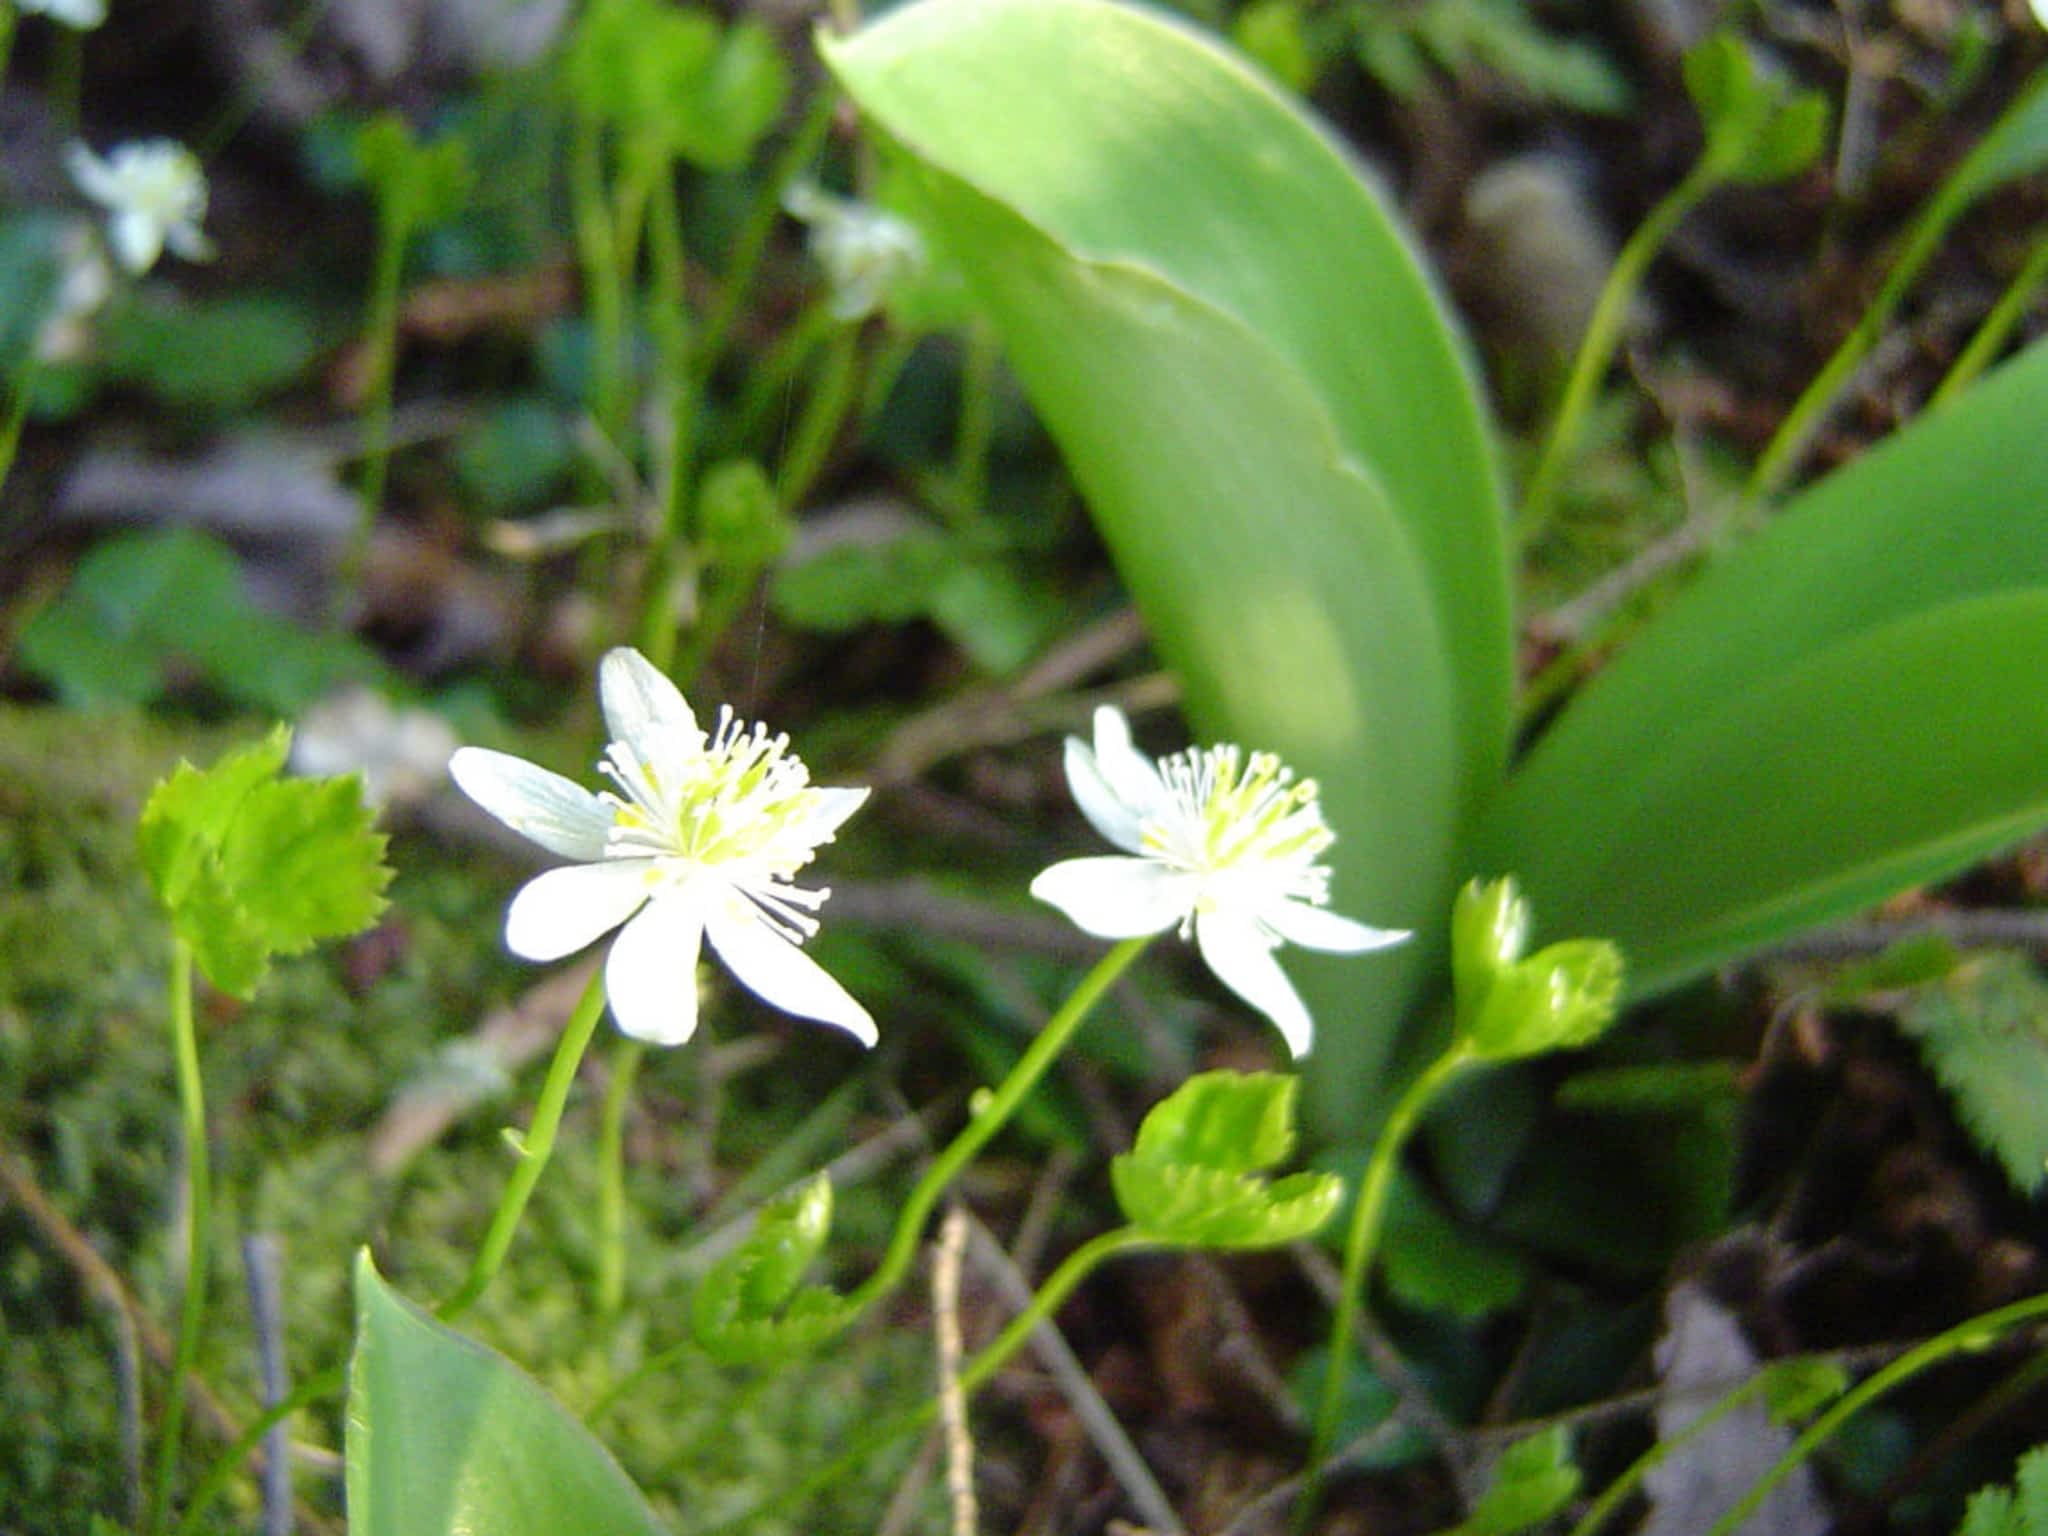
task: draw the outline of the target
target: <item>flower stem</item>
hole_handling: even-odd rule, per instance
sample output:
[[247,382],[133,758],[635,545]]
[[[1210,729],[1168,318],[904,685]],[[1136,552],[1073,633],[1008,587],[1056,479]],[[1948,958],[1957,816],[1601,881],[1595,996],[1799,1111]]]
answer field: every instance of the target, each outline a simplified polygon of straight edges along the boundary
[[4,85],[5,76],[11,57],[18,16],[17,9],[11,0],[0,0],[0,85]]
[[1476,1060],[1468,1045],[1455,1042],[1402,1093],[1380,1132],[1354,1202],[1346,1238],[1342,1276],[1311,1449],[1292,1528],[1298,1533],[1307,1530],[1320,1502],[1323,1469],[1337,1434],[1357,1317],[1382,1224],[1386,1203],[1403,1149],[1431,1100]]
[[1762,1372],[1720,1397],[1677,1433],[1656,1442],[1600,1493],[1568,1536],[1594,1536],[1655,1469],[1711,1429],[1731,1413],[1761,1395],[1769,1384],[1768,1372]]
[[1559,407],[1524,493],[1518,522],[1524,544],[1541,532],[1551,516],[1561,479],[1578,444],[1583,422],[1600,380],[1604,376],[1650,264],[1687,214],[1725,179],[1718,160],[1704,157],[1671,193],[1655,206],[1621,249],[1601,291],[1578,350]]
[[1706,1536],[1727,1536],[1738,1530],[1781,1482],[1862,1409],[1930,1367],[1955,1356],[1988,1348],[2003,1334],[2019,1326],[2048,1316],[2048,1292],[1968,1320],[1916,1347],[1865,1380],[1813,1421],[1772,1469],[1714,1524]]
[[182,1440],[187,1383],[194,1369],[203,1328],[211,1234],[211,1183],[204,1103],[193,1010],[193,956],[184,938],[174,938],[169,983],[169,1005],[184,1146],[184,1271],[179,1329],[164,1414],[146,1529],[160,1534],[166,1526]]
[[626,295],[619,278],[613,217],[605,192],[605,150],[602,124],[587,114],[576,114],[568,175],[573,227],[591,328],[592,414],[600,433],[622,454],[627,451],[630,408],[627,396],[627,343]]
[[1962,392],[2000,353],[2015,327],[2025,316],[2044,280],[2048,280],[2048,235],[2037,235],[2018,273],[1975,332],[1928,401],[1928,411],[1940,409]]
[[14,378],[12,394],[7,403],[4,419],[0,419],[0,489],[4,486],[11,472],[27,417],[32,407],[34,391],[40,367],[38,358],[32,352]]
[[330,619],[336,626],[342,621],[361,587],[375,522],[382,512],[388,475],[398,341],[398,315],[405,251],[411,232],[402,194],[386,198],[379,217],[378,247],[373,270],[368,327],[370,370],[365,399],[364,456],[357,519],[339,574]]
[[[906,1276],[932,1210],[952,1180],[1009,1119],[1058,1056],[1093,1007],[1150,942],[1147,936],[1121,941],[1099,960],[1027,1049],[1006,1078],[971,1116],[965,1127],[936,1158],[914,1188],[901,1213],[882,1261],[866,1281],[847,1298],[846,1323],[894,1290]],[[971,1386],[972,1370],[962,1380]]]
[[453,1322],[476,1302],[502,1265],[528,1201],[551,1156],[568,1096],[605,1005],[603,970],[596,970],[570,1017],[547,1074],[527,1132],[516,1140],[519,1158],[463,1285],[435,1308],[435,1315],[443,1322]]
[[338,1364],[308,1379],[253,1420],[229,1446],[218,1455],[194,1489],[176,1531],[176,1536],[199,1536],[209,1528],[203,1518],[245,1461],[262,1443],[271,1430],[305,1407],[341,1395],[347,1388],[347,1370]]
[[[1071,1253],[1033,1296],[1030,1302],[960,1374],[959,1387],[963,1397],[971,1395],[989,1380],[1095,1269],[1116,1256],[1165,1245],[1128,1225],[1099,1235]],[[930,1423],[937,1416],[938,1404],[934,1397],[874,1427],[845,1452],[737,1518],[712,1528],[713,1532],[744,1528],[770,1513],[790,1507],[814,1495],[863,1466],[890,1445]]]
[[680,593],[695,564],[689,543],[691,496],[699,398],[690,360],[691,333],[681,221],[672,171],[665,163],[652,188],[648,239],[652,294],[650,322],[655,337],[659,393],[666,398],[668,423],[657,478],[661,519],[648,560],[640,607],[640,646],[660,670],[669,670],[675,654],[682,604]]
[[614,1054],[612,1077],[604,1099],[599,1141],[600,1187],[597,1304],[601,1316],[617,1314],[624,1297],[625,1261],[624,1121],[636,1075],[646,1052],[643,1043],[630,1037],[622,1037]]

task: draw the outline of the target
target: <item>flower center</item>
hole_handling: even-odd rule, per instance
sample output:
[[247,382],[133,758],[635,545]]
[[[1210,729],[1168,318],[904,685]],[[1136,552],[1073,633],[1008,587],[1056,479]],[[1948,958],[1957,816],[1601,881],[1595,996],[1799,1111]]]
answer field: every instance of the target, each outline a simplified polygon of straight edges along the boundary
[[787,735],[770,736],[761,724],[747,725],[724,706],[708,742],[700,733],[694,750],[662,764],[643,761],[631,743],[612,742],[599,768],[620,790],[600,795],[613,814],[606,856],[684,861],[691,870],[750,863],[756,876],[771,880],[785,878],[812,858],[816,841],[804,833],[820,799],[801,760],[788,752]]
[[1312,780],[1298,780],[1272,753],[1256,752],[1246,757],[1236,745],[1184,750],[1158,763],[1169,799],[1141,829],[1146,852],[1182,870],[1205,876],[1273,882],[1277,894],[1322,904],[1328,900],[1329,871],[1314,861],[1336,840],[1321,816],[1318,785]]

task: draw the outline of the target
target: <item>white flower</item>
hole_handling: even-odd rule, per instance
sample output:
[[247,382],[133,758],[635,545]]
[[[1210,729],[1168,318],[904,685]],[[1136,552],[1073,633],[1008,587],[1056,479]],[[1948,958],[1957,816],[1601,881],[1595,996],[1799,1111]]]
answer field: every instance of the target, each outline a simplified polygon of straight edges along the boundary
[[104,22],[107,13],[106,0],[17,0],[18,7],[22,12],[43,14],[76,30],[92,30]]
[[659,1044],[680,1044],[697,1024],[696,965],[705,940],[742,984],[786,1012],[839,1026],[871,1045],[877,1034],[870,1014],[797,946],[818,927],[814,914],[830,891],[798,887],[790,879],[866,798],[868,790],[814,787],[784,737],[740,722],[725,708],[708,738],[675,685],[635,650],[620,647],[602,658],[599,693],[612,740],[599,767],[617,790],[596,794],[559,775],[505,753],[464,747],[449,762],[453,779],[484,809],[529,839],[577,863],[540,874],[517,893],[507,914],[506,943],[513,952],[537,962],[562,958],[623,924],[606,962],[605,992],[623,1032]]
[[122,143],[103,159],[84,144],[73,142],[67,153],[72,179],[87,196],[110,210],[109,240],[119,261],[129,273],[139,275],[153,266],[165,247],[186,260],[203,261],[211,258],[214,249],[200,227],[209,201],[205,178],[197,158],[183,146],[167,138]]
[[37,335],[36,354],[41,362],[60,363],[74,360],[86,352],[91,342],[91,322],[113,292],[114,278],[97,230],[82,216],[68,223],[58,237],[55,252],[60,270],[50,309]]
[[1313,1021],[1273,954],[1283,941],[1328,952],[1357,953],[1398,944],[1409,934],[1367,926],[1326,910],[1331,872],[1316,860],[1335,841],[1321,814],[1315,782],[1299,781],[1270,753],[1245,754],[1234,744],[1191,749],[1154,763],[1136,750],[1122,713],[1105,706],[1095,712],[1093,748],[1070,736],[1064,764],[1070,788],[1085,817],[1098,832],[1130,855],[1074,859],[1053,865],[1032,881],[1031,894],[1060,908],[1078,927],[1101,938],[1126,939],[1178,928],[1183,938],[1191,936],[1217,979],[1274,1023],[1297,1058],[1310,1049]]
[[785,210],[809,227],[809,250],[824,270],[834,293],[828,310],[837,320],[860,321],[883,306],[891,289],[920,271],[925,263],[925,246],[916,229],[897,216],[878,207],[832,196],[807,181],[792,184],[783,198]]

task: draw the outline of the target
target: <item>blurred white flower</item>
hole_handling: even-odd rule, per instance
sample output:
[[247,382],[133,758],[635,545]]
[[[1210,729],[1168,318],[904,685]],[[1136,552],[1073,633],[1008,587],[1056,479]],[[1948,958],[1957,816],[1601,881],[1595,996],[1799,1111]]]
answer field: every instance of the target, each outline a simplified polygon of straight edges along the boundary
[[91,224],[81,216],[66,225],[56,239],[56,254],[60,270],[50,309],[36,338],[36,356],[45,364],[74,361],[88,349],[91,339],[90,322],[112,294],[114,279],[101,238]]
[[210,260],[214,248],[201,229],[208,202],[206,180],[197,158],[182,145],[166,138],[120,143],[103,159],[82,143],[73,142],[68,151],[68,164],[75,183],[90,198],[109,210],[108,236],[117,259],[129,273],[138,275],[151,269],[165,248],[190,261]]
[[299,774],[318,778],[357,772],[362,778],[364,802],[374,807],[409,806],[423,800],[439,783],[458,744],[454,730],[441,716],[417,707],[398,708],[375,689],[353,684],[327,696],[304,714],[294,730],[290,766]]
[[1184,751],[1155,763],[1136,750],[1121,712],[1105,706],[1094,714],[1094,747],[1070,736],[1064,766],[1075,801],[1095,830],[1129,855],[1073,859],[1053,865],[1032,881],[1031,894],[1060,908],[1078,927],[1100,938],[1126,939],[1177,928],[1183,938],[1193,936],[1208,967],[1227,987],[1273,1022],[1297,1058],[1312,1044],[1312,1020],[1273,954],[1284,941],[1327,952],[1358,953],[1398,944],[1409,934],[1366,926],[1327,910],[1330,870],[1316,861],[1335,839],[1322,818],[1315,782],[1297,781],[1274,755],[1222,745]]
[[841,321],[858,321],[880,309],[895,286],[919,272],[925,263],[925,247],[919,233],[904,220],[878,207],[833,196],[807,181],[791,184],[782,201],[786,211],[809,227],[809,251],[823,269],[833,291],[828,311]]
[[607,959],[604,984],[614,1016],[623,1032],[659,1045],[689,1039],[697,1024],[696,970],[701,944],[707,941],[740,983],[786,1012],[838,1026],[872,1045],[877,1032],[870,1014],[798,947],[819,926],[814,915],[830,891],[798,887],[791,878],[867,798],[867,789],[814,787],[788,742],[723,710],[708,738],[676,686],[637,651],[621,647],[606,654],[600,667],[600,698],[612,740],[599,767],[617,789],[596,795],[559,775],[505,753],[465,747],[449,763],[457,784],[486,811],[547,850],[578,862],[542,874],[520,889],[508,912],[506,942],[512,951],[536,962],[562,958],[623,924]]
[[82,31],[94,29],[104,22],[107,12],[106,0],[15,0],[21,12],[45,15],[74,29]]

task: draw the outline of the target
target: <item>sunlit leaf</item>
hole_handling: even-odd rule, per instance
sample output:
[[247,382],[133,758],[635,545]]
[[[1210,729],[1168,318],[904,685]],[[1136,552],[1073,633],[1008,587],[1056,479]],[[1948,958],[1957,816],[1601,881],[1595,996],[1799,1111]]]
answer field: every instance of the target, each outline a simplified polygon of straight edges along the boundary
[[664,1536],[652,1512],[617,1463],[541,1386],[503,1357],[439,1323],[385,1285],[365,1252],[356,1264],[356,1341],[351,1363],[346,1442],[346,1482],[351,1536],[646,1536]]

